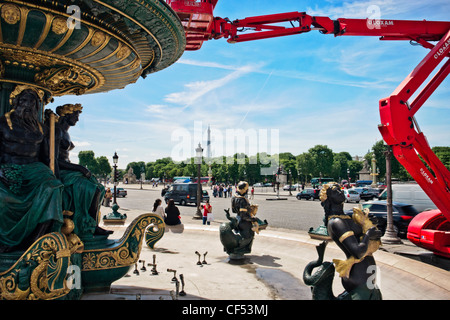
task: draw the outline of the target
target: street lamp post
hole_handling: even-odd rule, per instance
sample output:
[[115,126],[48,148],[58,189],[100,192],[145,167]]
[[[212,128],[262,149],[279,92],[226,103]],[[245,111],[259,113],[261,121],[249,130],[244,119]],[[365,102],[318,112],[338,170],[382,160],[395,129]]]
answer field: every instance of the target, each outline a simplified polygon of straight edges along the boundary
[[113,160],[114,166],[113,164],[114,172],[114,176],[113,174],[114,180],[113,178],[114,184],[114,191],[113,200],[113,204],[117,204],[116,200],[116,196],[117,188],[116,189],[117,181],[117,168],[118,158],[119,158],[116,152],[115,152],[113,156]]
[[289,176],[289,195],[292,195],[291,189],[292,185],[292,173],[290,169],[289,170],[288,172]]
[[347,189],[351,188],[350,187],[350,170],[351,169],[347,168],[347,174],[348,178],[347,185]]
[[193,217],[197,219],[202,219],[202,216],[200,208],[202,195],[201,184],[201,168],[203,152],[203,147],[202,149],[200,142],[195,150],[196,152],[197,173],[197,206],[196,215]]
[[392,175],[391,164],[392,148],[388,145],[385,152],[386,162],[386,171],[387,201],[387,223],[385,233],[382,239],[382,243],[393,244],[397,244],[402,243],[401,239],[397,235],[393,227],[393,218],[392,195],[392,188],[391,175]]
[[104,216],[103,219],[105,223],[114,223],[123,224],[128,216],[126,214],[122,214],[118,212],[119,207],[116,200],[117,196],[116,197],[117,189],[117,168],[118,158],[119,158],[116,152],[115,152],[113,157],[113,161],[114,165],[113,164],[114,172],[114,180],[113,178],[114,184],[113,202],[112,209],[113,211]]
[[371,187],[374,188],[376,188],[378,186],[377,183],[377,178],[378,172],[377,174],[376,159],[374,158],[372,158],[372,171],[371,175],[373,176],[373,179]]

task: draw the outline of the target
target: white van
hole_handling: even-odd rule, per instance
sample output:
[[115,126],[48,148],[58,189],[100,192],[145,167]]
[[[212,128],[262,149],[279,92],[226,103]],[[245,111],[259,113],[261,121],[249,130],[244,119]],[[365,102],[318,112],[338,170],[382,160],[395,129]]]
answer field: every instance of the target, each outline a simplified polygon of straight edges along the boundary
[[[428,210],[437,208],[435,204],[431,200],[428,196],[418,184],[392,184],[392,197],[394,202],[398,202],[412,205],[420,212]],[[387,188],[379,195],[379,200],[387,200]]]

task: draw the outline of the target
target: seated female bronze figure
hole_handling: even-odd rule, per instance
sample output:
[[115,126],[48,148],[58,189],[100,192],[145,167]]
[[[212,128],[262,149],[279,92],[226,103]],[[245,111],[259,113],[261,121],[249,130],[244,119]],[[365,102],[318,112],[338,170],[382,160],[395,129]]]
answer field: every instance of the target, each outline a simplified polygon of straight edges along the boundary
[[55,170],[58,176],[64,185],[63,199],[62,200],[63,210],[68,211],[73,213],[73,219],[75,226],[74,232],[82,239],[93,235],[107,235],[113,232],[102,229],[98,225],[98,214],[105,192],[105,188],[97,180],[86,167],[76,164],[70,162],[69,155],[74,146],[68,131],[70,127],[75,126],[79,120],[79,116],[82,111],[82,106],[79,104],[66,104],[56,108],[56,112],[59,116],[55,128],[56,161]]

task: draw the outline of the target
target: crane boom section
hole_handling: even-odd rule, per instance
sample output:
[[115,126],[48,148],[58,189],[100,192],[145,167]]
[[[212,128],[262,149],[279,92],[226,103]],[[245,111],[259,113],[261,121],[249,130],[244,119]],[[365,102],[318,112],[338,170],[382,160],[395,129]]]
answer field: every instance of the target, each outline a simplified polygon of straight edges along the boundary
[[[336,36],[378,36],[382,40],[404,40],[425,41],[439,41],[450,28],[450,22],[442,21],[431,21],[364,19],[349,19],[341,18],[334,20],[327,17],[311,16],[303,12],[290,12],[252,17],[231,21],[229,19],[215,18],[212,30],[214,39],[227,38],[229,42],[241,42],[296,34],[308,32],[312,30],[318,30],[325,34],[333,34]],[[279,25],[286,22],[291,25],[286,26]],[[243,34],[242,31],[249,31],[253,31],[247,34]]]

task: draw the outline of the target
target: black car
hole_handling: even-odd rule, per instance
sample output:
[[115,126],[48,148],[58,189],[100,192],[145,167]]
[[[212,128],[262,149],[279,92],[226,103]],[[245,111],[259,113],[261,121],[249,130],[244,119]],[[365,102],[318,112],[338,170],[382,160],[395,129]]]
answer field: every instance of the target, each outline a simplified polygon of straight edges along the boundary
[[372,200],[376,198],[376,195],[368,190],[363,190],[360,194],[361,201],[362,200],[366,200],[364,201]]
[[[197,204],[197,183],[176,183],[171,186],[164,194],[164,199],[166,203],[171,199],[183,206],[190,203]],[[210,198],[206,190],[201,190],[202,197],[201,201],[204,202]]]
[[[408,226],[411,220],[419,213],[414,206],[408,204],[393,202],[393,216],[394,230],[397,231],[398,236],[404,238],[406,237]],[[365,203],[362,205],[363,209],[370,209],[369,217],[374,217],[377,224],[377,228],[384,234],[386,229],[387,221],[387,201],[371,201]],[[344,213],[351,216],[353,212],[352,210],[348,210]]]
[[297,194],[296,197],[298,200],[305,199],[307,200],[312,199],[312,200],[319,199],[320,191],[321,190],[317,189],[307,188]]
[[372,200],[379,197],[379,190],[377,189],[366,187],[356,187],[358,188],[353,188],[353,190],[357,191],[360,195],[361,200],[366,200],[364,201]]

